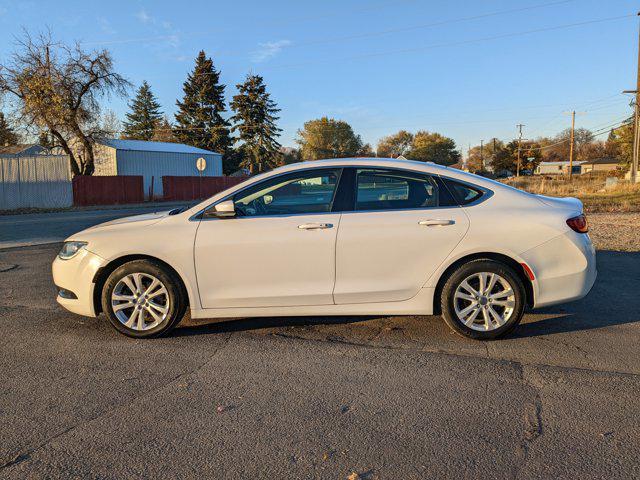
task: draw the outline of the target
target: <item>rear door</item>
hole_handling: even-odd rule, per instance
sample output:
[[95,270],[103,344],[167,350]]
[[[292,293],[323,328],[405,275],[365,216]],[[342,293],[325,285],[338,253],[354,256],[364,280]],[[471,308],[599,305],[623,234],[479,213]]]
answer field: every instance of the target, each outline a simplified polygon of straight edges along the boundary
[[424,283],[464,237],[469,225],[468,217],[454,200],[451,194],[440,181],[427,174],[407,170],[375,168],[354,168],[351,174],[353,186],[352,211],[342,213],[336,248],[336,282],[334,290],[334,300],[336,304],[385,302],[406,300],[416,295]]

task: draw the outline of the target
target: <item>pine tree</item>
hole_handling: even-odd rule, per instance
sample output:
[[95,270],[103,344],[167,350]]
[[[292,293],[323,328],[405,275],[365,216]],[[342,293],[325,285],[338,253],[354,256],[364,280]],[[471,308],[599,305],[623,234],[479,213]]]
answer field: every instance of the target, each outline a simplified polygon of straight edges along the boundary
[[177,101],[178,111],[175,116],[174,134],[178,141],[190,145],[223,154],[227,154],[232,143],[229,129],[230,123],[221,115],[226,111],[224,97],[225,85],[219,83],[220,72],[215,69],[212,60],[206,57],[205,51],[201,51],[196,59],[196,64],[193,72],[188,75],[187,80],[183,85],[184,96],[182,101]]
[[123,124],[124,128],[122,137],[126,139],[144,140],[148,141],[152,139],[156,125],[162,118],[161,107],[152,92],[147,82],[144,80],[137,92],[136,97],[129,104],[131,112],[126,114],[126,120]]
[[160,120],[156,121],[154,127],[154,133],[151,141],[173,143],[177,141],[175,137],[173,132],[173,128],[166,116]]
[[6,120],[3,112],[0,112],[0,146],[11,145],[17,144],[18,140],[18,136],[13,130]]
[[237,84],[238,94],[234,96],[231,105],[234,115],[232,119],[235,123],[233,131],[238,133],[238,141],[243,142],[241,149],[244,157],[240,167],[248,168],[250,172],[261,171],[277,166],[280,156],[280,144],[276,139],[282,130],[275,125],[279,117],[275,116],[280,110],[267,92],[262,76],[249,74],[243,84]]

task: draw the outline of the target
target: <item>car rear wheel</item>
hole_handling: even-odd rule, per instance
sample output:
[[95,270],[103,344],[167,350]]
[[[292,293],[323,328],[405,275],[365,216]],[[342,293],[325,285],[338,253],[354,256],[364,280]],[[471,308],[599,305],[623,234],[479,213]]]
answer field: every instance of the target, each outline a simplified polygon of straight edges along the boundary
[[139,338],[155,337],[165,334],[175,327],[184,315],[186,308],[186,297],[180,281],[175,274],[156,262],[145,260],[136,260],[124,264],[113,271],[107,279],[102,292],[102,308],[113,326],[120,332],[130,337]]
[[456,332],[464,336],[476,339],[493,339],[505,335],[516,327],[523,316],[525,304],[525,291],[523,283],[519,276],[509,265],[491,259],[480,259],[471,261],[458,267],[448,278],[442,291],[441,306],[445,321]]

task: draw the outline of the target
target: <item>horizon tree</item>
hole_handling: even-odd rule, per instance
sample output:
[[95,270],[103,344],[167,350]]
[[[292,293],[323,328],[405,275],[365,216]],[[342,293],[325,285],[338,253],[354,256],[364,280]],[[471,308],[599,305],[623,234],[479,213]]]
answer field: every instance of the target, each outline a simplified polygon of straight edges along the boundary
[[[507,170],[513,173],[517,172],[518,144],[518,140],[512,140],[501,148],[492,159],[491,164],[495,173],[503,170]],[[520,146],[520,170],[528,169],[533,171],[542,160],[543,156],[541,148],[541,143],[537,142],[522,142]]]
[[466,161],[466,165],[469,170],[474,173],[477,172],[487,170],[495,156],[500,150],[504,148],[504,143],[500,140],[496,138],[492,138],[482,146],[482,157],[480,154],[480,146],[476,145],[470,149],[468,157]]
[[282,130],[275,125],[279,117],[275,115],[280,111],[275,102],[271,99],[261,76],[252,74],[248,74],[244,82],[236,85],[239,94],[234,96],[230,106],[234,113],[231,119],[234,123],[232,131],[238,134],[237,142],[242,142],[240,149],[242,156],[240,167],[248,169],[252,174],[256,171],[260,172],[277,166],[282,156],[280,152],[281,144],[276,140]]
[[410,150],[412,146],[414,138],[413,134],[405,130],[401,130],[395,134],[384,137],[379,140],[377,147],[377,157],[383,157],[396,158],[400,156],[405,156]]
[[127,139],[150,141],[153,137],[156,125],[163,117],[160,105],[150,88],[149,84],[144,80],[138,90],[135,97],[128,105],[131,111],[126,114],[126,119],[123,123],[123,129],[122,138]]
[[411,159],[425,162],[429,161],[443,165],[451,165],[456,163],[461,160],[461,154],[456,148],[454,140],[435,132],[419,131],[414,136],[412,146],[408,154]]
[[176,143],[177,141],[173,131],[173,127],[167,117],[163,116],[162,118],[155,121],[154,123],[152,141],[170,143]]
[[51,35],[41,35],[35,40],[27,33],[16,42],[18,46],[10,61],[0,65],[0,94],[7,94],[13,103],[19,121],[32,130],[34,135],[42,131],[49,132],[56,146],[60,147],[69,156],[72,175],[91,175],[94,171],[94,142],[101,132],[100,122],[101,100],[113,95],[124,96],[130,84],[125,78],[115,72],[111,55],[107,50],[85,51],[78,42],[72,46],[52,40]]
[[19,139],[18,135],[7,121],[5,116],[3,112],[0,112],[0,146],[11,145],[17,144]]
[[224,95],[225,85],[220,83],[220,72],[215,69],[212,59],[207,57],[204,51],[200,51],[196,59],[194,68],[183,85],[183,100],[176,102],[178,110],[175,116],[174,135],[179,142],[226,155],[229,151],[233,142],[230,136],[230,123],[222,116],[226,111]]
[[301,130],[298,130],[298,137],[295,142],[300,145],[301,155],[303,160],[314,160],[328,158],[339,158],[352,157],[356,156],[363,146],[362,138],[354,132],[352,128],[347,122],[326,117],[306,122]]

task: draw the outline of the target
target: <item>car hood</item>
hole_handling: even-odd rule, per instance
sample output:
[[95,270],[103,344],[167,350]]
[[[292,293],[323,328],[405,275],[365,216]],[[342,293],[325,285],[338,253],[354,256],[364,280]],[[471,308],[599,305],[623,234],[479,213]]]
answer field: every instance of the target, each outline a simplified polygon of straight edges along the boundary
[[146,227],[157,223],[168,216],[170,211],[165,211],[124,217],[105,222],[88,228],[77,233],[69,237],[67,241],[72,240],[85,241],[100,237],[106,234],[120,232],[124,232],[128,230]]
[[89,228],[88,230],[107,227],[116,225],[140,222],[154,222],[159,220],[169,215],[170,210],[166,211],[142,214],[131,216],[119,218],[99,224]]
[[572,197],[552,197],[541,195],[536,195],[537,198],[543,203],[548,206],[556,208],[562,208],[568,210],[574,210],[579,212],[583,212],[583,203],[579,199]]

